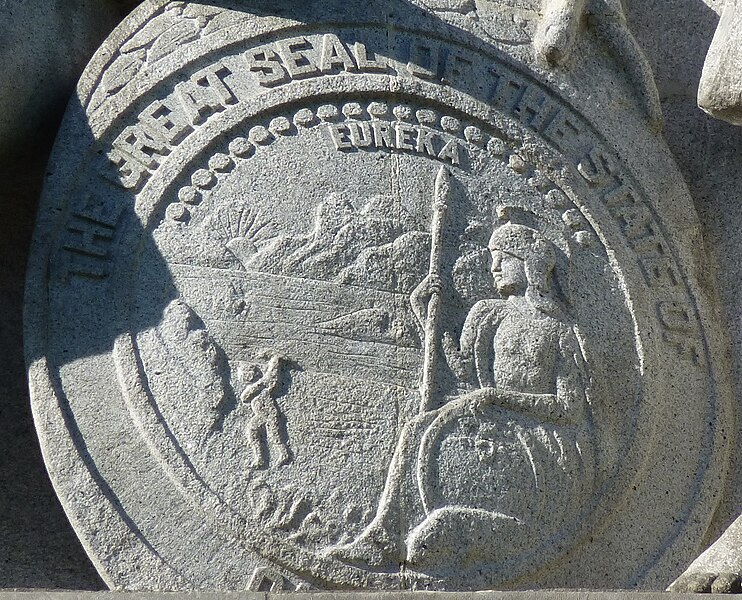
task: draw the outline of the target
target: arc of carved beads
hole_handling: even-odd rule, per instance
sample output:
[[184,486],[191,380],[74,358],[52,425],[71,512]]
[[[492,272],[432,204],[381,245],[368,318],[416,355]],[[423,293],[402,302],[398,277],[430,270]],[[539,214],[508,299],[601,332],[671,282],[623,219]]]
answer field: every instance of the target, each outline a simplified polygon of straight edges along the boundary
[[400,122],[409,122],[457,136],[506,165],[511,170],[526,181],[538,194],[544,195],[547,208],[562,211],[562,219],[577,244],[584,247],[592,244],[593,236],[587,223],[565,193],[519,153],[513,144],[500,137],[486,133],[478,126],[465,123],[451,115],[440,115],[434,110],[425,108],[416,110],[405,104],[397,104],[391,107],[384,101],[373,101],[364,106],[357,102],[348,102],[339,107],[332,104],[321,105],[314,110],[307,107],[300,108],[289,117],[283,116],[274,117],[265,124],[256,124],[249,128],[245,135],[236,137],[229,142],[226,152],[217,152],[208,161],[208,169],[201,168],[193,172],[189,184],[182,187],[177,194],[178,200],[167,207],[166,218],[176,223],[187,223],[190,219],[192,210],[201,203],[205,196],[218,185],[220,178],[230,174],[240,162],[251,159],[262,148],[267,148],[280,138],[295,134],[302,130],[312,129],[324,123],[360,120],[366,113],[372,121],[387,118],[393,118]]

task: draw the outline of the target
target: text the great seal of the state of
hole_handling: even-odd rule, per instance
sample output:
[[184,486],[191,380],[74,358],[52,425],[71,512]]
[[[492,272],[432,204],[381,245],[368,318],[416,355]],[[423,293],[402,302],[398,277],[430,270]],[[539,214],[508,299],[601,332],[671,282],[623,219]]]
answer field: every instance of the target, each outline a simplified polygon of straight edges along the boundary
[[[626,102],[599,122],[575,79],[551,80],[518,53],[521,41],[494,43],[432,11],[404,2],[271,8],[225,3],[150,2],[134,13],[92,62],[58,139],[32,260],[27,314],[34,409],[50,474],[77,530],[108,583],[124,588],[311,589],[474,589],[526,585],[593,587],[655,586],[690,559],[712,516],[724,466],[724,390],[713,361],[708,301],[700,290],[686,225],[693,222],[690,201],[664,145],[642,124],[642,111]],[[581,67],[599,81],[609,67],[606,60]]]

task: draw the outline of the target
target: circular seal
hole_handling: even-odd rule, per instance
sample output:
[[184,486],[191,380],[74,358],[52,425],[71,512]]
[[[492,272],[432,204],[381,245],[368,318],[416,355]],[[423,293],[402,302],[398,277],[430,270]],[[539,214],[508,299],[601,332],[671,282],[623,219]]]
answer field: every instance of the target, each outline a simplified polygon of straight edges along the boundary
[[609,80],[610,60],[582,62],[561,82],[524,60],[516,46],[496,45],[419,6],[393,1],[383,12],[353,1],[342,6],[263,8],[222,0],[208,3],[147,2],[117,30],[90,64],[59,136],[41,211],[29,273],[26,332],[34,412],[49,471],[74,526],[109,585],[133,589],[479,589],[521,585],[559,587],[652,587],[668,582],[691,557],[712,516],[724,466],[725,389],[711,357],[714,324],[694,274],[700,268],[687,233],[696,224],[688,195],[663,143],[642,124],[643,115],[629,99],[610,112],[587,100],[625,93]]

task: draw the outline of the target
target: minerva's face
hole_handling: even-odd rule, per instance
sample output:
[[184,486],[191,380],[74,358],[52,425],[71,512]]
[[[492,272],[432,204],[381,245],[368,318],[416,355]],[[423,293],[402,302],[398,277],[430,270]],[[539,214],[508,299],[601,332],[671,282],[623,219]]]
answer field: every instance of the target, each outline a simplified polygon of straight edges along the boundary
[[524,261],[510,254],[497,250],[491,250],[491,256],[492,262],[491,271],[496,289],[501,295],[506,296],[522,293],[526,290],[528,283],[525,271]]

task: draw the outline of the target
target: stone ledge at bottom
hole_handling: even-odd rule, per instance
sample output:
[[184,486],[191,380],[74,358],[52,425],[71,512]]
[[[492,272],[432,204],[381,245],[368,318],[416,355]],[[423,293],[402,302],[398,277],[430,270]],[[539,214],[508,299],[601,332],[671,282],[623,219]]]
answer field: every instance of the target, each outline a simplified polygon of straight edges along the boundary
[[[179,592],[63,591],[37,590],[0,590],[0,600],[699,600],[698,594],[685,594],[654,591],[644,592],[618,590],[614,591],[561,590],[500,591],[458,592],[351,591],[335,592],[320,591],[316,592],[228,592],[208,591]],[[704,594],[703,598],[708,600],[719,599],[729,599],[729,595],[717,594]]]

